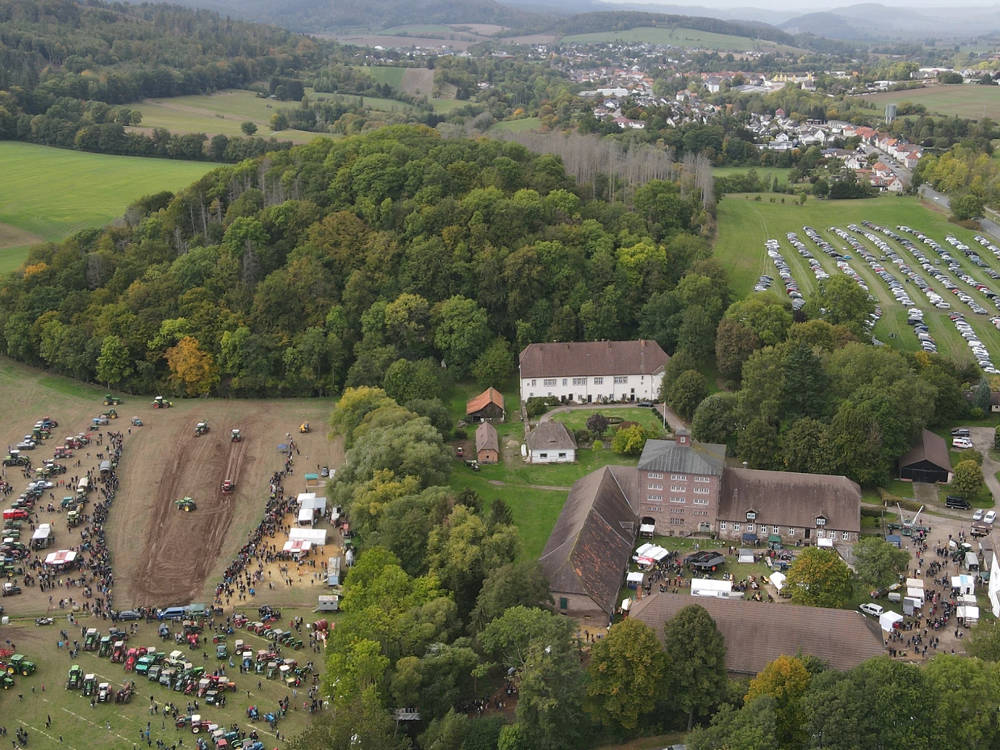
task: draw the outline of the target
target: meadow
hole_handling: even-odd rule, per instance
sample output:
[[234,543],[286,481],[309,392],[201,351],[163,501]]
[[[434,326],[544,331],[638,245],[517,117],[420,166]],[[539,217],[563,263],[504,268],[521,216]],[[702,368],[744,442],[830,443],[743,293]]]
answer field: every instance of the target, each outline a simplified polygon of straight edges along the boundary
[[[796,232],[828,272],[838,273],[833,260],[813,246],[801,229],[809,224],[836,247],[844,247],[843,241],[826,230],[832,225],[841,227],[867,219],[892,228],[904,224],[919,229],[943,244],[945,234],[953,234],[973,246],[972,232],[950,223],[943,214],[928,209],[916,198],[887,196],[866,200],[844,201],[821,201],[810,199],[801,206],[789,196],[762,194],[759,201],[754,196],[738,195],[726,196],[718,205],[719,228],[714,254],[727,270],[734,293],[740,298],[750,293],[759,275],[769,273],[774,277],[774,268],[765,253],[764,242],[769,238],[779,239],[781,250],[806,300],[817,290],[816,281],[806,262],[786,241],[786,232]],[[906,323],[906,310],[890,295],[886,286],[859,257],[849,262],[868,285],[883,310],[883,316],[873,331],[876,337],[897,349],[915,351],[920,347],[911,328]],[[947,316],[948,311],[931,308],[922,294],[914,290],[914,302],[925,309],[927,323],[941,353],[961,361],[972,360],[968,348]],[[1000,354],[1000,332],[980,316],[974,315],[956,299],[952,308],[963,313],[995,358]],[[962,256],[958,258],[965,271],[995,287],[994,283]],[[991,302],[969,288],[970,294],[988,310],[995,310]],[[950,301],[954,297],[936,282],[931,281],[932,287]],[[986,252],[983,257],[994,267],[999,264]],[[903,275],[890,265],[889,270],[900,279]],[[783,298],[780,288],[769,293]],[[898,249],[902,256],[912,262],[907,252]],[[881,254],[870,246],[872,253]]]
[[29,245],[44,241],[58,241],[80,230],[103,226],[123,214],[127,206],[143,195],[166,190],[176,191],[190,184],[215,167],[214,163],[96,154],[16,142],[0,142],[0,163],[4,164],[4,179],[0,184],[0,273],[18,268],[26,257]]
[[607,31],[563,36],[560,42],[566,44],[612,43],[617,41],[666,45],[685,48],[701,48],[721,50],[744,51],[763,48],[791,49],[770,41],[684,28],[635,27],[631,29],[619,31]]
[[906,102],[921,104],[927,108],[928,112],[957,117],[975,119],[988,117],[994,120],[1000,118],[1000,87],[990,86],[956,84],[933,86],[925,88],[865,95],[863,98],[880,106],[891,103],[899,104]]
[[509,132],[524,132],[538,129],[541,125],[541,120],[537,117],[529,117],[515,120],[506,120],[496,123],[490,128],[488,132],[506,131]]
[[713,177],[722,177],[745,174],[752,170],[755,171],[759,178],[769,184],[776,177],[779,183],[787,186],[790,168],[772,167],[713,167],[712,171]]

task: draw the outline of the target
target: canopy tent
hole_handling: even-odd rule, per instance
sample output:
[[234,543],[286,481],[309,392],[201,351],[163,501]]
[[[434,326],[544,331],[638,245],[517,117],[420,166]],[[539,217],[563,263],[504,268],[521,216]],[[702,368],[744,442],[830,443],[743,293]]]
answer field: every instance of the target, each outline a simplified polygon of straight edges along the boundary
[[655,524],[640,524],[639,530],[640,536],[647,537],[651,537],[655,532]]
[[315,515],[318,517],[326,514],[326,497],[316,497],[314,493],[307,493],[313,495],[312,497],[300,502],[300,508],[307,508],[316,511]]
[[951,577],[951,585],[953,589],[957,589],[959,594],[970,594],[974,593],[975,580],[973,576],[966,574],[956,575]]
[[758,544],[759,540],[758,536],[754,533],[750,532],[744,532],[742,535],[742,542],[746,544]]
[[312,525],[314,521],[314,512],[311,508],[305,507],[300,507],[297,517],[297,523],[301,525]]
[[629,572],[626,577],[628,588],[635,589],[642,585],[644,578],[644,574],[640,572]]
[[768,545],[773,549],[781,549],[782,542],[782,538],[779,534],[775,533],[771,533],[768,537]]
[[979,561],[978,557],[975,552],[967,551],[965,557],[965,567],[969,570],[974,570],[978,571],[979,567]]
[[988,587],[988,592],[991,604],[992,611],[995,617],[1000,617],[1000,563],[996,554],[994,554],[990,573],[990,577]]
[[732,582],[728,580],[721,580],[698,578],[694,578],[691,582],[691,596],[698,596],[721,597],[728,597],[732,590]]
[[963,618],[965,625],[975,624],[979,618],[979,606],[963,605],[956,608],[956,616],[959,618]]
[[637,548],[636,552],[633,556],[633,560],[641,566],[650,566],[670,555],[669,551],[657,545],[649,543],[645,543]]
[[908,588],[924,588],[924,583],[923,579],[919,578],[907,578],[905,583]]
[[774,585],[777,590],[780,591],[784,588],[786,579],[786,575],[780,572],[773,572],[769,577],[770,582]]
[[316,492],[304,492],[297,495],[297,501],[300,506],[306,501],[310,501],[316,498]]
[[32,536],[32,541],[39,540],[47,540],[52,533],[50,524],[44,523],[38,526]]
[[277,450],[282,453],[289,453],[289,445],[286,443],[279,443],[277,446]]
[[881,615],[879,617],[879,621],[882,631],[891,632],[895,623],[901,622],[904,618],[902,615],[892,611],[886,611]]
[[977,605],[977,597],[973,594],[960,594],[957,599],[958,604],[971,605]]
[[752,550],[744,548],[740,548],[738,554],[738,562],[752,564],[754,561],[754,554]]
[[624,598],[621,603],[620,609],[624,613],[628,613],[631,608],[633,600],[630,598]]
[[817,547],[826,548],[833,548],[834,544],[833,539],[828,537],[822,537],[817,539]]
[[907,587],[907,591],[906,596],[913,599],[919,599],[922,605],[924,598],[924,592],[923,588]]
[[292,528],[289,533],[289,541],[307,541],[316,546],[321,546],[326,544],[326,540],[327,530],[323,529],[307,528]]
[[888,534],[885,538],[888,543],[898,548],[902,548],[902,539],[900,535],[894,534]]
[[308,553],[312,546],[312,543],[307,541],[298,540],[292,541],[285,541],[283,548],[283,552],[289,552],[295,554]]
[[58,550],[47,555],[45,559],[45,564],[55,567],[60,567],[72,564],[76,560],[77,554],[74,550]]

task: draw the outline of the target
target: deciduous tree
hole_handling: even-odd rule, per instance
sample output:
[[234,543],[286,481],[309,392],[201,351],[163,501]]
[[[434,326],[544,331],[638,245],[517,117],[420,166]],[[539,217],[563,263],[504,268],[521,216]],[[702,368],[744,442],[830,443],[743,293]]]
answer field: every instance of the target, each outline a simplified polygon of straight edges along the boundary
[[696,716],[708,714],[724,695],[727,677],[725,662],[725,642],[714,621],[705,609],[697,605],[690,605],[680,610],[664,627],[665,649],[667,660],[667,683],[669,687],[669,700],[687,714],[687,724],[689,731]]
[[174,346],[167,349],[165,355],[171,374],[171,382],[188,396],[206,395],[213,389],[219,379],[219,373],[211,354],[202,349],[197,339],[191,336],[185,336]]
[[641,719],[656,710],[658,700],[663,690],[666,669],[664,652],[654,632],[644,623],[635,619],[627,619],[612,626],[605,637],[593,645],[588,669],[587,696],[593,713],[604,725],[631,730],[637,727]]
[[850,570],[835,551],[816,547],[808,547],[797,556],[789,569],[786,584],[791,592],[792,600],[796,603],[822,607],[838,608],[843,606],[849,601],[853,591]]
[[973,460],[965,460],[958,463],[954,468],[954,474],[953,485],[958,492],[963,496],[969,498],[976,498],[982,489],[984,480],[982,470],[979,464]]
[[855,562],[855,569],[859,580],[868,586],[876,588],[898,582],[899,576],[907,570],[910,556],[906,550],[900,549],[878,537],[864,536],[853,547]]

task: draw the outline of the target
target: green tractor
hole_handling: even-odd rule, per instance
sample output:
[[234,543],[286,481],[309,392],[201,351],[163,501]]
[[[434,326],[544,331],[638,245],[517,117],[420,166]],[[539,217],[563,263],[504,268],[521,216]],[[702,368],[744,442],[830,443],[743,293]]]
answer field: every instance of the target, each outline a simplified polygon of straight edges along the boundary
[[237,443],[242,441],[243,438],[240,429],[234,427],[231,431],[231,442]]
[[82,686],[84,696],[91,696],[95,693],[97,684],[96,675],[91,673],[84,676]]
[[0,686],[3,690],[7,690],[14,687],[15,683],[14,679],[5,672],[0,673]]
[[116,406],[122,404],[122,399],[111,394],[105,394],[103,403],[107,406]]
[[28,660],[21,654],[14,654],[10,659],[8,663],[7,670],[10,675],[19,674],[23,676],[28,676],[34,673],[37,667],[35,663]]
[[118,414],[115,408],[110,408],[105,411],[101,413],[101,416],[107,417],[109,419],[118,419]]
[[110,656],[111,650],[111,635],[106,635],[101,638],[98,652],[98,656],[102,658],[106,658]]
[[201,421],[196,424],[195,431],[195,437],[200,436],[205,434],[209,432],[209,427],[207,421]]
[[79,665],[73,664],[69,670],[66,688],[69,690],[79,689],[81,686],[83,673],[81,668]]
[[190,497],[186,497],[176,500],[175,503],[180,511],[189,512],[196,510],[196,502]]
[[72,510],[67,513],[66,519],[68,528],[74,528],[79,525],[81,521],[80,516],[78,510]]

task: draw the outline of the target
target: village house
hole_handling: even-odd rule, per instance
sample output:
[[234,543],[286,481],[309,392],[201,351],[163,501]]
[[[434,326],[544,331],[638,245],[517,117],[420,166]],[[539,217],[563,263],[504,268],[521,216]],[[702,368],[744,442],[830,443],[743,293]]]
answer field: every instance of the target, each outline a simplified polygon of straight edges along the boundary
[[575,461],[577,446],[575,439],[563,423],[551,420],[539,424],[526,437],[525,444],[529,463],[567,463]]
[[530,344],[519,355],[520,394],[522,403],[533,397],[554,397],[562,401],[574,401],[579,403],[654,400],[658,398],[664,370],[669,357],[655,341],[650,340],[548,343]]
[[466,419],[470,422],[503,422],[505,418],[505,411],[503,394],[491,387],[467,402]]
[[496,428],[488,422],[483,422],[477,427],[475,435],[477,461],[482,464],[494,464],[499,462],[499,440]]

